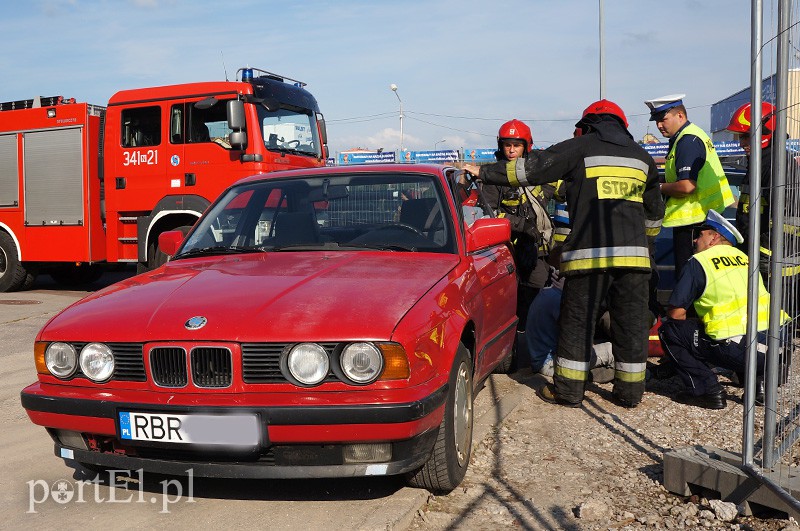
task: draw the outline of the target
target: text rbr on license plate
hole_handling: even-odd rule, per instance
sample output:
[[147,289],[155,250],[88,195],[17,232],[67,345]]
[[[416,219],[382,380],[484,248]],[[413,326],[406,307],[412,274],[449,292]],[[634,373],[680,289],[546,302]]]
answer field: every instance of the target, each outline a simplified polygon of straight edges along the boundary
[[124,440],[161,442],[167,443],[236,446],[258,446],[260,439],[259,421],[256,415],[171,414],[136,412],[119,412],[120,437]]

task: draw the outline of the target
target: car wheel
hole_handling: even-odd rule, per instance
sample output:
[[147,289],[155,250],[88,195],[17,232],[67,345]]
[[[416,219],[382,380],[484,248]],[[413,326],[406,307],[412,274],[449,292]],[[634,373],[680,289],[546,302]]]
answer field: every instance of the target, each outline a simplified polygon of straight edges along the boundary
[[508,374],[514,371],[517,367],[517,341],[515,340],[512,345],[510,352],[506,356],[495,368],[493,372],[497,374]]
[[425,488],[436,494],[445,494],[456,488],[465,476],[471,455],[473,422],[473,384],[472,363],[467,348],[460,344],[452,367],[448,384],[448,395],[445,406],[444,416],[432,451],[428,459],[422,467],[407,477],[408,484],[414,487]]
[[24,287],[28,274],[26,268],[20,263],[15,242],[6,232],[0,232],[0,292],[7,292],[19,290]]

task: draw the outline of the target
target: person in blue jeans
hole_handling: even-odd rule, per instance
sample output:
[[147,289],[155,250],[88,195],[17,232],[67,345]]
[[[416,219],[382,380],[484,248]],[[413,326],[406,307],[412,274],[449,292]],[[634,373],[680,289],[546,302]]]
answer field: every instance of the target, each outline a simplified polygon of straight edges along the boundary
[[525,331],[525,335],[531,360],[531,368],[533,372],[538,372],[546,376],[553,376],[553,356],[557,349],[559,329],[558,324],[563,284],[563,277],[559,278],[557,270],[551,267],[551,284],[540,291],[533,300],[528,313]]

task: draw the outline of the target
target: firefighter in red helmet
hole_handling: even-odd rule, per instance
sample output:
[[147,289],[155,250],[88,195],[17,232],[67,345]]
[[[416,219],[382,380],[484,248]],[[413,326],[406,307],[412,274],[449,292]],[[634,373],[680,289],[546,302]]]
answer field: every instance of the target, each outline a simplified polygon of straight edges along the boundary
[[591,103],[577,125],[582,134],[543,150],[531,153],[527,158],[481,166],[478,177],[481,181],[508,186],[530,186],[564,179],[570,214],[570,232],[563,244],[561,271],[565,278],[559,320],[559,334],[554,373],[554,384],[541,388],[537,394],[546,401],[573,407],[581,406],[590,372],[590,360],[595,329],[601,303],[605,302],[610,314],[613,356],[616,362],[612,398],[623,407],[634,407],[640,402],[644,391],[649,329],[651,322],[648,306],[651,263],[648,237],[658,232],[665,211],[659,188],[657,168],[651,156],[635,142],[626,127],[627,120],[620,106],[606,99]]
[[[760,236],[760,264],[762,275],[766,279],[770,249],[769,240],[770,224],[769,215],[773,153],[773,135],[776,123],[775,112],[775,107],[767,102],[762,102],[761,152],[761,188],[760,199],[758,208],[761,215]],[[729,124],[727,130],[733,133],[746,154],[748,173],[746,180],[742,184],[736,214],[736,227],[743,236],[745,243],[739,247],[746,252],[749,229],[750,197],[752,192],[750,188],[751,132],[751,103],[746,103],[738,108],[733,114]]]
[[[545,259],[549,251],[549,234],[545,242],[538,223],[537,212],[546,217],[546,204],[553,195],[554,187],[548,184],[529,187],[525,188],[483,184],[482,191],[485,198],[498,217],[510,219],[515,258],[518,268],[519,284],[518,288],[517,303],[520,330],[524,330],[529,307],[536,294],[547,282],[549,270]],[[516,118],[501,124],[497,137],[498,150],[495,154],[498,161],[524,160],[532,150],[533,143],[531,129],[524,123]],[[538,201],[538,206],[534,205],[532,201]]]

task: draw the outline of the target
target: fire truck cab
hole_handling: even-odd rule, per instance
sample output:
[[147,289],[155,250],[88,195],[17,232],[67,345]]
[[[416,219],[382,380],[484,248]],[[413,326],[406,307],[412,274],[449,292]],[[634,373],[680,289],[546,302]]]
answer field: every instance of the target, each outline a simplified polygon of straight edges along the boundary
[[140,269],[157,267],[166,260],[157,243],[160,232],[177,229],[188,230],[215,197],[231,183],[247,175],[284,169],[324,166],[327,151],[325,125],[316,101],[301,82],[256,69],[240,69],[241,80],[195,83],[120,91],[113,95],[106,108],[56,97],[0,103],[0,291],[11,291],[30,287],[37,273],[49,273],[59,282],[74,284],[97,279],[105,263],[137,263]]

